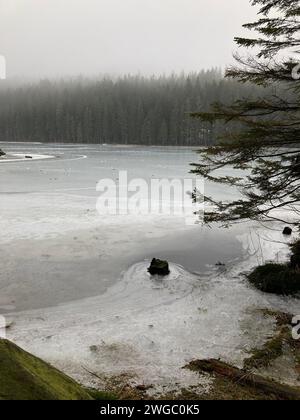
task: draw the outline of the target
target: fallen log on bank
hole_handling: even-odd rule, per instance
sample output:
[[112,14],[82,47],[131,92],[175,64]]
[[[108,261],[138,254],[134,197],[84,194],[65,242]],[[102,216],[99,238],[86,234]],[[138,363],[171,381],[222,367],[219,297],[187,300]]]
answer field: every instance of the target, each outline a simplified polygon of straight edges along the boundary
[[254,374],[248,371],[242,370],[215,359],[209,360],[197,360],[193,361],[186,367],[192,370],[213,374],[220,376],[234,383],[237,383],[242,386],[246,386],[269,395],[275,396],[278,400],[300,400],[300,389],[295,388],[285,385],[276,382]]

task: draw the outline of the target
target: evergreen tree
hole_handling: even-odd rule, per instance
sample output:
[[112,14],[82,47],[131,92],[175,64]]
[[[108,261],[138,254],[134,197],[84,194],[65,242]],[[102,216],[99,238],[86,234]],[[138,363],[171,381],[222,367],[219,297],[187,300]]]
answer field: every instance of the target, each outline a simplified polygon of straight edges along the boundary
[[[236,99],[250,94],[254,95],[256,91],[250,92],[249,85],[241,86],[237,83],[224,79],[220,71],[215,69],[195,74],[145,78],[129,76],[114,80],[107,78],[100,80],[84,80],[44,81],[30,85],[18,86],[14,88],[7,88],[4,81],[0,85],[0,141],[17,141],[66,142],[99,144],[104,143],[112,144],[183,145],[209,145],[211,141],[207,131],[201,131],[197,123],[189,117],[189,113],[196,110],[208,110],[210,102],[230,98]],[[219,127],[215,127],[215,132],[218,133]]]
[[[221,121],[226,123],[218,144],[199,152],[202,162],[193,164],[194,172],[212,181],[238,187],[242,193],[242,198],[232,202],[217,202],[209,197],[205,198],[215,207],[213,211],[206,212],[205,219],[206,223],[221,222],[228,224],[245,219],[262,220],[287,220],[278,210],[283,209],[294,212],[293,224],[299,226],[300,176],[300,81],[297,75],[297,62],[288,49],[297,49],[300,44],[300,9],[299,0],[251,0],[252,5],[260,5],[258,21],[244,25],[248,29],[260,32],[259,38],[235,38],[239,46],[258,48],[258,54],[245,59],[237,57],[239,65],[228,69],[227,76],[244,83],[253,83],[257,86],[272,86],[268,94],[263,97],[259,96],[255,99],[244,99],[235,101],[231,104],[218,103],[208,112],[193,113],[193,117],[198,118],[203,121],[215,124]],[[249,171],[249,176],[245,180],[235,176],[219,176],[215,170],[226,166]]]
[[141,131],[141,143],[147,145],[151,145],[152,134],[151,133],[151,122],[148,116],[147,116],[144,121]]
[[159,144],[164,145],[166,145],[168,142],[168,128],[167,124],[165,120],[163,120],[160,127],[158,134],[158,140]]

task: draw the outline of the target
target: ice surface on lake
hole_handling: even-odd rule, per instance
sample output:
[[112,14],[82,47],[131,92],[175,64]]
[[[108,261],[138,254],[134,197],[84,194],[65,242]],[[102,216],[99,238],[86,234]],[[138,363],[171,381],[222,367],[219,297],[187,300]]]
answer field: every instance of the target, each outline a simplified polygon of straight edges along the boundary
[[120,273],[136,262],[145,258],[164,257],[184,265],[188,270],[200,272],[207,271],[207,265],[213,265],[218,261],[228,261],[241,255],[239,244],[234,235],[223,231],[186,226],[184,218],[173,216],[105,216],[97,214],[96,205],[99,194],[96,190],[98,180],[109,177],[117,181],[119,170],[128,170],[129,178],[142,178],[149,181],[153,178],[179,178],[190,177],[189,164],[196,156],[192,149],[94,146],[3,144],[2,148],[8,153],[55,156],[57,159],[13,162],[0,165],[0,231],[1,259],[3,263],[0,279],[1,294],[0,306],[13,307],[18,310],[49,306],[100,294],[119,279]]
[[[77,379],[88,385],[102,385],[88,371],[94,372],[101,377],[128,374],[133,384],[150,384],[155,386],[149,392],[155,395],[160,392],[177,391],[182,387],[195,386],[204,391],[209,384],[207,378],[181,368],[195,358],[221,358],[240,365],[248,350],[263,343],[273,330],[274,322],[263,317],[257,310],[266,307],[293,312],[299,310],[299,300],[268,296],[253,289],[241,273],[268,259],[282,260],[288,257],[281,231],[247,225],[229,231],[186,226],[182,219],[175,217],[99,217],[95,207],[97,197],[96,184],[101,177],[116,177],[119,169],[129,169],[132,177],[184,177],[188,175],[189,163],[196,160],[194,152],[188,149],[127,147],[18,145],[0,145],[7,152],[55,155],[56,159],[41,161],[10,163],[0,166],[1,186],[0,238],[2,269],[0,275],[0,307],[12,324],[7,336],[29,351],[49,361]],[[172,274],[164,279],[150,277],[146,270],[153,256],[169,259]],[[222,198],[234,193],[208,185],[209,193]],[[227,263],[225,268],[215,269],[214,264],[219,261]]]
[[[262,344],[271,335],[274,328],[274,322],[262,316],[258,309],[269,308],[280,310],[297,311],[300,302],[295,299],[269,296],[252,289],[240,273],[256,265],[259,255],[256,251],[252,257],[233,266],[226,272],[221,272],[205,277],[189,273],[182,267],[171,263],[171,275],[163,279],[150,276],[147,271],[150,261],[146,261],[135,264],[122,274],[119,281],[101,296],[80,301],[54,308],[21,313],[13,316],[15,327],[9,332],[10,336],[25,348],[50,361],[85,384],[102,386],[101,381],[96,381],[88,372],[94,372],[104,380],[105,376],[130,375],[133,384],[155,385],[151,391],[154,395],[178,390],[183,387],[197,386],[198,391],[207,388],[207,379],[182,368],[191,360],[197,358],[219,358],[241,366],[247,351]],[[274,258],[283,248],[269,248],[267,241],[261,241],[262,231],[256,231],[256,239],[244,236],[240,243],[254,252],[259,240],[268,257]]]

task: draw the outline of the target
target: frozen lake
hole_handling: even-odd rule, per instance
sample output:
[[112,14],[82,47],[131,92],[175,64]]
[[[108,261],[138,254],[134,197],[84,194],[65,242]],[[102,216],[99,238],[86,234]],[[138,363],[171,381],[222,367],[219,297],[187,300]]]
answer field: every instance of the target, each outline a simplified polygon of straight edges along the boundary
[[[193,273],[209,273],[218,261],[226,263],[242,257],[241,243],[235,237],[242,229],[227,230],[203,228],[199,226],[186,226],[184,219],[173,216],[113,216],[101,217],[96,210],[96,204],[99,194],[96,190],[96,184],[100,179],[111,178],[117,181],[119,171],[127,170],[129,178],[142,178],[149,182],[153,178],[189,178],[189,164],[198,159],[193,149],[181,148],[162,148],[102,146],[23,144],[1,144],[1,148],[9,154],[24,155],[51,156],[56,158],[30,161],[4,161],[0,163],[0,223],[1,235],[0,239],[2,268],[0,275],[0,305],[2,313],[6,312],[42,308],[102,294],[120,278],[121,274],[134,264],[156,257],[165,258]],[[233,192],[206,185],[206,193],[224,197]]]
[[[299,303],[296,299],[265,295],[251,287],[243,274],[266,260],[284,260],[288,253],[281,225],[269,228],[244,224],[229,230],[204,228],[199,225],[187,225],[184,219],[177,216],[100,216],[96,209],[97,196],[96,185],[101,178],[117,179],[119,170],[128,170],[130,178],[184,178],[189,176],[189,164],[198,158],[190,149],[163,148],[21,144],[0,144],[6,152],[19,155],[56,156],[49,159],[0,163],[1,194],[0,230],[1,271],[0,276],[0,313],[5,314],[8,326],[7,337],[25,349],[50,362],[84,384],[102,389],[110,389],[111,382],[116,380],[123,386],[149,385],[149,396],[157,396],[187,388],[203,392],[209,385],[207,378],[181,368],[195,358],[218,358],[240,365],[250,349],[264,344],[276,324],[261,314],[257,309],[268,308],[296,313]],[[170,261],[171,275],[163,279],[151,278],[146,271],[152,257],[166,258]],[[206,194],[219,198],[229,198],[233,191],[206,184]],[[284,367],[276,373],[290,381],[294,373]],[[217,261],[226,262],[226,267],[215,267]],[[97,378],[88,372],[96,372]]]

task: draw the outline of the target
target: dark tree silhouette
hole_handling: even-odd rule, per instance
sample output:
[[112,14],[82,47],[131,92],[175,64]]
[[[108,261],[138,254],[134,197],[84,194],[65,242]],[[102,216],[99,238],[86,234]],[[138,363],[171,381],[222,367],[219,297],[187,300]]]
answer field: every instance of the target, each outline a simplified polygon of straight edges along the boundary
[[[235,38],[239,46],[258,49],[258,53],[245,59],[237,56],[238,66],[227,69],[227,77],[243,83],[253,83],[257,86],[270,86],[272,92],[262,98],[259,94],[255,100],[246,99],[234,101],[229,105],[220,102],[212,106],[209,112],[194,113],[192,116],[203,122],[213,123],[223,121],[224,130],[217,145],[200,151],[201,162],[193,164],[194,172],[216,182],[237,186],[241,190],[242,198],[233,202],[217,202],[207,196],[207,200],[213,205],[214,210],[206,212],[205,222],[221,222],[228,224],[246,219],[263,220],[286,220],[279,209],[288,209],[294,215],[292,223],[299,226],[300,176],[300,78],[298,72],[299,67],[295,53],[300,45],[300,0],[251,0],[252,5],[260,5],[258,21],[243,26],[260,34],[257,38]],[[215,170],[227,166],[237,169],[248,170],[249,176],[245,179],[233,176],[219,176]]]
[[254,95],[253,89],[248,85],[241,87],[236,81],[225,80],[220,70],[209,70],[195,74],[165,77],[146,78],[129,76],[114,80],[107,78],[99,80],[87,80],[81,79],[55,82],[45,81],[31,85],[10,88],[0,82],[0,141],[28,141],[82,143],[97,143],[164,145],[210,145],[220,128],[216,124],[213,132],[207,130],[207,124],[198,122],[189,118],[189,113],[195,110],[208,110],[211,101],[224,101],[228,98],[234,99]]

